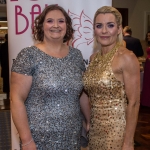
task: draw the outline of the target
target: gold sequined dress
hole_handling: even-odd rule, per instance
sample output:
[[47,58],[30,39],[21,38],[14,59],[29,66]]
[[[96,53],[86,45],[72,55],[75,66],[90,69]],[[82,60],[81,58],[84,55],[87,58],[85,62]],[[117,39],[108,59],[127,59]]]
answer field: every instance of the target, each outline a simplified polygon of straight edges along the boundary
[[117,52],[118,48],[116,48],[110,52],[103,58],[99,52],[92,61],[86,71],[83,77],[84,87],[89,96],[91,104],[91,121],[89,135],[89,149],[92,150],[121,150],[123,143],[124,134],[125,130],[126,122],[126,114],[127,100],[125,92],[125,88],[123,83],[116,79],[111,66],[114,55]]

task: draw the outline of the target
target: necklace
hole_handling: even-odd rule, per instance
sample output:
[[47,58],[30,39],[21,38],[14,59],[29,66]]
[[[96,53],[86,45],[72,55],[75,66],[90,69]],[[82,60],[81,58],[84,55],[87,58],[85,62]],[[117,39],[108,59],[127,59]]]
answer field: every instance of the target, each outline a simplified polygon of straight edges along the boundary
[[114,55],[118,49],[119,45],[120,46],[118,42],[112,49],[113,50],[110,50],[107,54],[103,55],[102,56],[101,51],[99,52],[98,53],[96,56],[95,60],[92,62],[92,66],[96,66],[94,67],[98,66],[98,71],[100,74],[104,72],[102,71],[105,71],[106,67],[107,67],[109,62],[111,61],[114,56]]
[[112,49],[113,50],[110,50],[107,54],[103,55],[102,54],[102,49],[98,54],[98,59],[102,61],[102,62],[106,62],[110,60],[116,52],[119,46],[118,42]]

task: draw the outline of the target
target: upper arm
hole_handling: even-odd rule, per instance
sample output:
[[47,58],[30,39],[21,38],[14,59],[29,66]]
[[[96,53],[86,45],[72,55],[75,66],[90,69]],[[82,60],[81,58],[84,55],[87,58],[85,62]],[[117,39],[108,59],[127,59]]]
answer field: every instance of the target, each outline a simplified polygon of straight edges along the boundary
[[123,78],[125,86],[125,90],[129,103],[133,103],[134,104],[135,102],[140,100],[140,68],[139,63],[135,55],[131,53],[124,56],[124,62],[122,67],[123,73]]
[[89,100],[89,98],[87,94],[86,94],[84,90],[81,94],[80,98],[80,102],[81,101],[87,100],[85,101]]
[[14,101],[18,100],[19,99],[23,101],[25,101],[27,97],[31,87],[32,81],[32,76],[29,76],[21,74],[14,72],[12,72],[11,75],[11,100]]
[[21,50],[17,57],[13,63],[11,70],[11,99],[12,101],[20,99],[24,101],[25,101],[28,95],[32,82],[32,77],[35,71],[35,67],[34,58],[35,57],[32,53],[33,50],[29,48],[24,48],[26,49]]

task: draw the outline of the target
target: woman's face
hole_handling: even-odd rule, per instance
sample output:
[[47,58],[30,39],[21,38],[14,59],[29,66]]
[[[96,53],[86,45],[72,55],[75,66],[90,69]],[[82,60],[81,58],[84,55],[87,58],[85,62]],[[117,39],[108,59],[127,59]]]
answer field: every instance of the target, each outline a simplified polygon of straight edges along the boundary
[[62,41],[66,33],[66,22],[65,17],[61,11],[59,10],[53,10],[49,12],[48,12],[43,23],[44,37],[44,39],[54,40],[57,41],[55,40],[60,40]]
[[115,16],[114,15],[110,13],[105,13],[107,14],[100,14],[96,17],[95,21],[94,30],[95,35],[98,42],[99,43],[103,46],[109,46],[116,43],[118,35],[121,31],[121,27],[122,26],[118,27]]
[[150,33],[148,33],[147,36],[147,40],[150,41]]

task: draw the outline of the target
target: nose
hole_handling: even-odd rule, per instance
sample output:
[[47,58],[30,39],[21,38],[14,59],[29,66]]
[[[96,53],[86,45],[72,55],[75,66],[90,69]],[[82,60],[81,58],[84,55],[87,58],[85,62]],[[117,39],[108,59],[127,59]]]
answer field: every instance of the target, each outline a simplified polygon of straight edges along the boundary
[[56,21],[54,21],[54,26],[53,24],[54,27],[58,27],[58,22]]
[[107,31],[107,27],[104,25],[102,28],[102,33],[106,33]]

